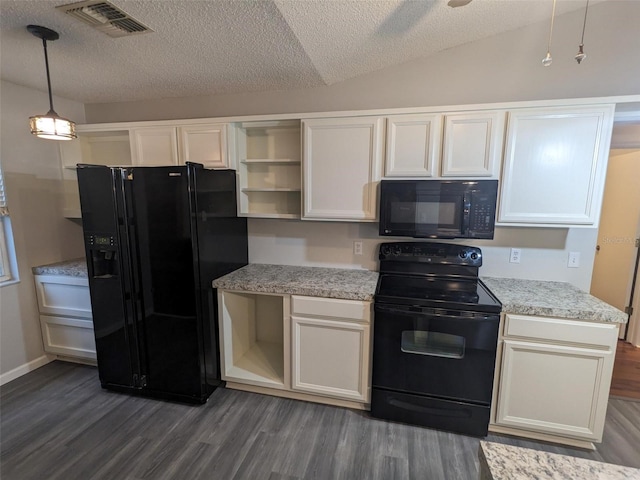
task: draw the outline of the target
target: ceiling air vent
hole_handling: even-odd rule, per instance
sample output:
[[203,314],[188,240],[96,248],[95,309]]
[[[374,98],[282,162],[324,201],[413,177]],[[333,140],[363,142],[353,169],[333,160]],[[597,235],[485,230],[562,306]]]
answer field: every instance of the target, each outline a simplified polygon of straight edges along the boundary
[[58,6],[56,8],[112,37],[120,37],[151,32],[153,31],[147,27],[110,3],[106,1],[94,0],[89,0],[76,3]]

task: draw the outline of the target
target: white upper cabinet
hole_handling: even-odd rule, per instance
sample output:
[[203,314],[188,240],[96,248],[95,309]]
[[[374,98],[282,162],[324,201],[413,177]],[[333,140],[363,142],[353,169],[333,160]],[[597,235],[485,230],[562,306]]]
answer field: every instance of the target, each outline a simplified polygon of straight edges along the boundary
[[319,220],[358,221],[377,221],[377,193],[379,181],[382,175],[384,117],[358,117],[332,118],[303,120],[303,161],[304,219]]
[[175,127],[165,126],[167,127],[147,127],[135,128],[130,130],[132,165],[139,166],[178,165],[177,131]]
[[207,168],[218,168],[223,169],[228,168],[227,151],[227,129],[226,124],[208,124],[206,125],[198,125],[179,127],[178,130],[180,142],[180,163],[192,162],[202,164]]
[[522,109],[509,112],[509,118],[498,219],[499,224],[566,226],[575,225],[597,225],[600,210],[613,123],[614,105],[600,105],[596,106]]
[[481,111],[445,114],[443,148],[441,167],[441,176],[446,177],[490,177],[497,178],[499,174],[504,133],[505,117],[505,111]]
[[387,118],[387,138],[386,153],[385,176],[391,177],[396,176],[419,176],[428,177],[437,176],[439,161],[442,130],[442,114],[437,114],[423,115],[395,115]]
[[207,168],[228,168],[227,141],[227,129],[225,124],[203,124],[177,127],[173,126],[154,126],[134,128],[130,130],[132,163],[139,166],[156,165],[170,165],[183,164],[187,162],[201,163]]

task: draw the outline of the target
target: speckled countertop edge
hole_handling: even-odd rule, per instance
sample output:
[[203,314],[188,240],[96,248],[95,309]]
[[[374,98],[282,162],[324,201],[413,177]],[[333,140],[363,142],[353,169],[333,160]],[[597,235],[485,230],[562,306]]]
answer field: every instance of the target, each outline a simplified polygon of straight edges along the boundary
[[250,264],[242,268],[213,281],[213,287],[223,289],[267,293],[291,294],[366,301],[373,301],[379,273],[365,270],[313,267],[261,264]]
[[[215,288],[271,293],[293,294],[369,301],[373,300],[378,278],[378,272],[365,270],[261,264],[251,264],[212,282]],[[483,281],[503,305],[503,312],[517,314],[556,317],[561,318],[602,322],[627,323],[627,314],[567,283],[561,282],[489,277],[481,277]],[[61,275],[77,277],[87,277],[86,261],[84,257],[45,265],[33,267],[32,272],[37,275]]]
[[32,267],[32,273],[36,275],[59,275],[77,277],[88,277],[87,270],[86,259],[83,257],[75,259],[58,262],[50,264]]
[[604,480],[640,480],[640,469],[623,466],[519,447],[484,441],[480,441],[480,445],[478,454],[480,462],[481,476],[482,480],[542,480],[546,479],[563,480]]
[[628,315],[614,307],[568,283],[562,282],[527,280],[508,278],[480,277],[484,283],[501,302],[503,306],[502,312],[517,314],[555,317],[609,323],[627,323]]

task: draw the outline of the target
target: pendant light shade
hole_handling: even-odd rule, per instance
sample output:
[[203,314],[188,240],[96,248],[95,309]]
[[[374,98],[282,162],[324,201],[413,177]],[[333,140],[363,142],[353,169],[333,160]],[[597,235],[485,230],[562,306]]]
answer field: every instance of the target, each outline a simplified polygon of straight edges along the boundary
[[75,122],[59,116],[55,111],[53,106],[50,77],[47,50],[47,40],[52,41],[59,39],[58,33],[45,27],[34,25],[28,25],[27,30],[35,36],[42,39],[44,50],[48,90],[50,109],[46,115],[39,115],[30,117],[30,123],[31,133],[41,138],[57,140],[71,140],[77,138],[75,131]]

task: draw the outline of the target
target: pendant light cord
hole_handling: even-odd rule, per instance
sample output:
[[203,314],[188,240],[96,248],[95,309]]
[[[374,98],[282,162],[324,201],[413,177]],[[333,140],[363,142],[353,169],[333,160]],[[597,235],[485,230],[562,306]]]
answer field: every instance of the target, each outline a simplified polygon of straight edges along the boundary
[[548,51],[547,49],[548,54],[550,52],[550,48],[552,37],[553,29],[555,14],[556,4],[556,0],[553,0],[552,14],[550,28],[548,46]]
[[586,27],[587,15],[589,3],[589,0],[587,0],[585,11],[584,21],[583,26],[581,41],[581,45],[585,44],[584,43],[584,36]]
[[53,107],[52,94],[49,69],[48,61],[47,44],[46,39],[42,39],[44,49],[45,61],[47,79],[48,91],[50,107],[50,112],[48,113],[55,113]]

